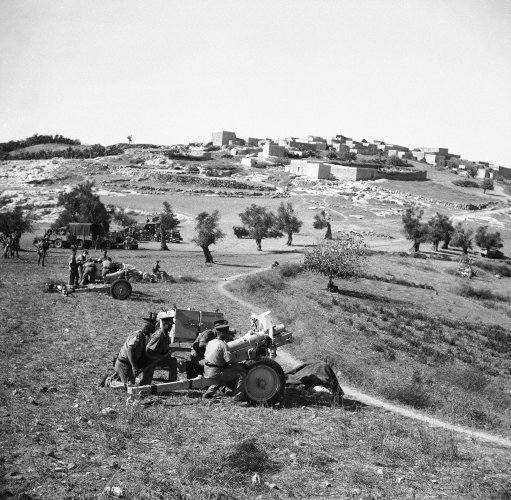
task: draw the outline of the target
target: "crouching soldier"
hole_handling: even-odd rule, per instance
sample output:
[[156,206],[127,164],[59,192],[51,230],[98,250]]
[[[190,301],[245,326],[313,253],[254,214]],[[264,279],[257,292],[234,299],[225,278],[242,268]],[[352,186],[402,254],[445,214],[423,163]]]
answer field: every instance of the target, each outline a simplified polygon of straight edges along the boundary
[[230,331],[228,323],[225,319],[221,323],[218,320],[215,325],[215,330],[217,333],[217,338],[209,341],[206,346],[204,357],[205,364],[204,373],[204,377],[215,379],[214,384],[210,386],[202,397],[206,399],[211,399],[220,387],[229,383],[236,382],[236,386],[234,396],[234,401],[242,401],[245,395],[243,389],[245,374],[244,369],[237,363],[232,361],[232,356],[228,349],[227,342],[233,339],[234,333]]
[[[204,374],[204,356],[208,342],[216,338],[218,333],[214,327],[213,329],[208,329],[199,333],[192,345],[190,360],[186,365],[187,378],[194,378]],[[224,320],[216,320],[213,326],[219,325],[224,323]]]
[[143,319],[146,323],[143,328],[129,337],[121,348],[115,363],[115,370],[124,385],[134,385],[137,376],[142,372],[142,377],[141,384],[146,385],[151,383],[154,371],[154,366],[150,369],[144,370],[144,366],[151,363],[145,354],[147,345],[156,328],[156,318],[151,316]]

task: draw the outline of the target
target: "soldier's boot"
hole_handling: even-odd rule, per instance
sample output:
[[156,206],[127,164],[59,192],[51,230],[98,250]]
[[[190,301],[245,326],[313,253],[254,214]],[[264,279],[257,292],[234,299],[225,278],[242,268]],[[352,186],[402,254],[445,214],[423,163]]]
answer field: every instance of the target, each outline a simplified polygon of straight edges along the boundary
[[212,399],[219,388],[221,386],[217,385],[211,385],[203,395],[203,399]]

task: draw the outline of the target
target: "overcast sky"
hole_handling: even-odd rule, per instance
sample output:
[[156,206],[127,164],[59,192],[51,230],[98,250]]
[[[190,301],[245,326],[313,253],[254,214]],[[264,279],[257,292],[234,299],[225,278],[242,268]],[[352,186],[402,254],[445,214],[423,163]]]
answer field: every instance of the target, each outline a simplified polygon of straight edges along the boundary
[[124,142],[130,133],[136,142],[164,144],[210,139],[212,130],[232,130],[239,136],[272,137],[343,134],[358,139],[380,139],[412,147],[441,146],[470,159],[494,162],[511,167],[511,2],[507,0],[305,1],[221,1],[129,1],[48,1],[0,0],[0,141],[26,137],[35,133],[59,133],[90,143]]

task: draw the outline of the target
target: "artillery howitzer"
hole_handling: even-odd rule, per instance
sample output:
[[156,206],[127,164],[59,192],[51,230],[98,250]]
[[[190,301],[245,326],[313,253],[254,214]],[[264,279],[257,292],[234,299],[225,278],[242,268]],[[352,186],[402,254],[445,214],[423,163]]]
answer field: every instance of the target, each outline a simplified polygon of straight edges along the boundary
[[[270,318],[270,310],[260,315],[252,314],[252,326],[249,332],[243,336],[227,343],[228,348],[232,355],[233,361],[238,362],[245,370],[244,390],[247,400],[254,403],[262,403],[271,404],[279,401],[282,397],[284,392],[286,377],[282,368],[275,360],[277,348],[292,341],[292,334],[285,331],[284,325],[274,325]],[[162,394],[182,390],[203,389],[217,383],[215,379],[200,376],[195,378],[144,386],[132,386],[127,389],[129,394],[135,395]],[[170,350],[179,351],[185,351],[191,349],[182,344],[173,342]],[[176,310],[176,332],[179,327],[179,316],[180,310]],[[174,331],[174,341],[179,339]]]

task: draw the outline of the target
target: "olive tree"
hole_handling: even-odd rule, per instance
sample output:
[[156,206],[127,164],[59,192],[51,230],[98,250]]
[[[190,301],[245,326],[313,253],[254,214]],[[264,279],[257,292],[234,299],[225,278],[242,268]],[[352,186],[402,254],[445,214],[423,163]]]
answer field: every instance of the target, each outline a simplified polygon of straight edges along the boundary
[[329,215],[323,210],[318,214],[314,214],[313,225],[314,229],[322,229],[326,228],[326,232],[324,238],[328,240],[332,240],[332,233],[330,219]]
[[192,240],[202,249],[204,254],[206,263],[214,263],[213,258],[209,249],[209,246],[214,244],[226,235],[219,229],[219,218],[220,218],[218,210],[215,210],[210,214],[206,212],[202,212],[197,215],[195,227],[196,235]]
[[251,238],[253,238],[256,242],[257,250],[262,251],[261,243],[264,238],[272,237],[272,229],[275,229],[277,219],[274,213],[270,211],[265,207],[260,205],[252,204],[251,206],[246,208],[245,211],[239,214],[241,221],[248,231]]
[[496,250],[502,248],[503,246],[502,238],[500,232],[497,231],[493,232],[488,232],[488,226],[484,225],[477,228],[475,235],[475,241],[476,245],[483,249],[485,249],[488,256],[492,250]]
[[160,237],[161,239],[160,250],[169,250],[166,241],[166,236],[168,231],[170,231],[179,225],[180,223],[179,219],[175,215],[169,202],[165,201],[163,204],[163,210],[160,214]]
[[461,248],[464,254],[468,254],[468,250],[472,248],[472,240],[473,230],[468,228],[464,228],[461,222],[456,225],[451,241],[451,245]]
[[311,271],[328,277],[328,289],[333,290],[335,287],[333,282],[334,278],[346,279],[357,276],[360,272],[362,260],[365,254],[365,245],[362,239],[353,235],[346,234],[335,240],[324,241],[306,252],[303,263],[304,268]]
[[22,208],[17,205],[11,210],[0,212],[0,233],[6,235],[14,233],[18,233],[20,234],[32,230],[32,222],[29,215],[24,215]]
[[60,193],[58,197],[58,205],[64,208],[53,225],[54,228],[66,226],[70,223],[91,223],[96,225],[99,229],[100,235],[109,232],[110,216],[105,205],[100,200],[99,195],[93,193],[94,183],[89,181],[75,187],[68,192]]
[[442,248],[447,249],[450,242],[451,236],[454,231],[454,228],[448,216],[442,214],[438,212],[428,221],[429,231],[429,237],[433,244],[434,250],[438,252],[438,246],[440,241],[444,241]]
[[491,178],[484,178],[482,182],[481,187],[483,190],[483,194],[485,194],[487,190],[489,191],[493,191],[494,189],[494,184]]
[[295,215],[294,206],[290,203],[285,204],[282,202],[279,206],[277,212],[276,228],[289,236],[285,245],[291,246],[292,242],[293,234],[299,232],[301,227],[304,223]]
[[419,252],[420,247],[420,243],[427,241],[429,237],[429,227],[427,223],[422,222],[422,216],[424,211],[415,205],[406,207],[402,215],[403,231],[407,238],[408,239],[413,241],[413,248],[414,252]]

